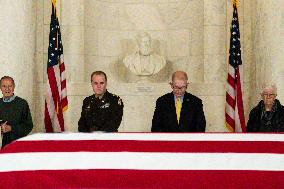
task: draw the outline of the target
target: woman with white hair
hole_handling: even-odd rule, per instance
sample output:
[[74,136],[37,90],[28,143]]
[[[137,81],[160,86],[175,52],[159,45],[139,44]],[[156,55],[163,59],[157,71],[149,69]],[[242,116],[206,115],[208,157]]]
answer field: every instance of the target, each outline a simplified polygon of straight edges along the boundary
[[248,121],[246,130],[248,131],[246,132],[284,132],[284,108],[276,98],[277,94],[277,89],[275,85],[266,85],[263,89],[261,93],[262,100],[258,103],[258,105],[251,110]]

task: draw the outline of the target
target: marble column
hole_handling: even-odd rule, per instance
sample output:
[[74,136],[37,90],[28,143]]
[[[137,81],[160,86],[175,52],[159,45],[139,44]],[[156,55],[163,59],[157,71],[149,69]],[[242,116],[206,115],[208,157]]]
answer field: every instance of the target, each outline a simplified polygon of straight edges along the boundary
[[[284,36],[284,2],[281,0],[268,1],[266,0],[257,0],[254,4],[254,15],[252,27],[253,35],[254,56],[256,72],[255,73],[256,82],[256,86],[255,90],[259,92],[263,84],[268,82],[272,82],[276,84],[278,88],[278,98],[283,104],[284,94],[284,88],[283,84],[284,74]],[[256,91],[257,98],[259,99],[259,96]]]
[[64,59],[66,67],[67,84],[68,102],[68,111],[65,112],[65,131],[71,131],[76,132],[78,129],[77,123],[79,119],[80,115],[81,108],[84,96],[82,96],[82,91],[88,90],[90,88],[90,81],[86,85],[84,82],[85,70],[84,66],[85,60],[85,29],[84,24],[85,0],[61,0],[60,8],[61,12],[61,16],[60,23],[62,31],[64,52]]
[[201,97],[203,101],[206,120],[207,124],[206,131],[210,132],[221,131],[226,131],[226,128],[224,126],[224,100],[225,92],[224,85],[226,77],[226,51],[227,53],[226,44],[226,38],[227,34],[226,27],[226,0],[204,0],[204,66],[204,84],[206,93]]
[[16,83],[15,94],[26,99],[29,102],[31,110],[33,107],[34,69],[35,57],[36,31],[35,26],[36,11],[35,0],[15,0],[11,1],[0,1],[0,46],[0,76],[8,75],[13,77]]

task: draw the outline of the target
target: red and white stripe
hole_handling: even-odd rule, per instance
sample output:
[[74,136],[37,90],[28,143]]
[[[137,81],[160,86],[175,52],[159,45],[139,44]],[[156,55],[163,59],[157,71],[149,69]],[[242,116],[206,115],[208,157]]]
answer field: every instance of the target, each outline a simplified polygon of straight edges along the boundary
[[241,84],[240,78],[239,67],[236,69],[231,65],[229,63],[228,76],[227,81],[226,98],[225,113],[226,125],[229,130],[235,132],[246,132],[244,113]]
[[65,69],[63,57],[63,53],[60,57],[60,64],[48,68],[47,73],[48,78],[46,94],[45,103],[45,119],[44,117],[45,127],[47,132],[60,132],[64,131],[64,122],[63,111],[67,109],[67,104],[68,106],[66,87]]
[[64,56],[62,53],[60,56],[60,62],[59,67],[60,71],[61,85],[61,104],[63,112],[67,110],[68,106],[67,93],[67,88],[66,84],[67,86],[65,71]]
[[15,142],[3,149],[0,154],[0,185],[8,187],[17,183],[23,188],[35,187],[44,188],[149,188],[276,188],[282,187],[284,183],[284,134],[224,134],[220,133],[210,134],[169,134],[157,133],[153,134],[143,133],[94,133],[88,134],[72,133],[70,134],[37,134],[26,137]]

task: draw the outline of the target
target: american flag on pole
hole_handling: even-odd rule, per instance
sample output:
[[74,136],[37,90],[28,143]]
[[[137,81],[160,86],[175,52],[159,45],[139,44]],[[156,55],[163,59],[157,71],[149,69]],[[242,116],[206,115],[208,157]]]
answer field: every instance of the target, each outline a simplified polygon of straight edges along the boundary
[[44,120],[46,132],[60,132],[64,131],[64,121],[63,112],[68,109],[68,104],[66,86],[65,68],[63,56],[63,48],[59,23],[56,13],[56,0],[52,0],[52,10],[50,27],[49,42],[48,52],[47,73],[47,87],[45,101],[45,114]]
[[236,4],[236,0],[233,0],[233,16],[231,26],[230,51],[229,49],[229,62],[227,82],[226,97],[225,113],[226,125],[229,130],[233,132],[245,132],[246,128],[245,123],[243,103],[242,97],[241,82],[239,67],[242,64],[241,55],[240,35],[239,28],[238,14]]
[[284,134],[254,134],[232,133],[175,133],[86,133],[38,133],[20,139],[8,145],[0,151],[0,183],[1,189],[26,188],[89,188],[158,189],[204,189],[212,189],[274,188],[284,188]]

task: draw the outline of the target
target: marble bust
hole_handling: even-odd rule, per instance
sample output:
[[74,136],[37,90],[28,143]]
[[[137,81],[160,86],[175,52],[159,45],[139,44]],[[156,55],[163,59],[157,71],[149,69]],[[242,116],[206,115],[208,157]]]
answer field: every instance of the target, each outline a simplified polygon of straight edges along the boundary
[[134,74],[138,76],[151,76],[158,73],[166,64],[166,61],[164,57],[154,53],[151,50],[151,36],[147,33],[140,33],[137,37],[137,41],[139,49],[139,50],[125,57],[123,60],[124,65]]

